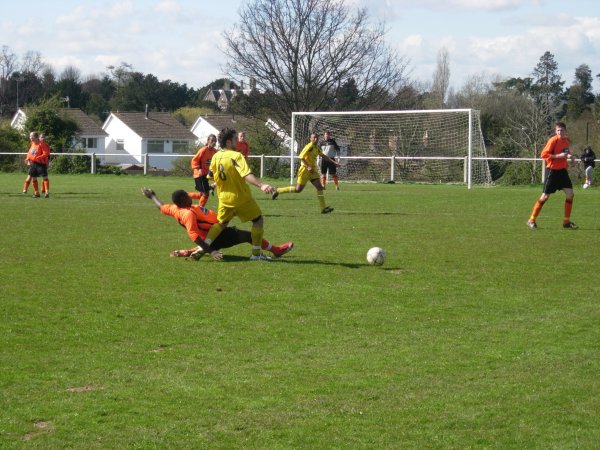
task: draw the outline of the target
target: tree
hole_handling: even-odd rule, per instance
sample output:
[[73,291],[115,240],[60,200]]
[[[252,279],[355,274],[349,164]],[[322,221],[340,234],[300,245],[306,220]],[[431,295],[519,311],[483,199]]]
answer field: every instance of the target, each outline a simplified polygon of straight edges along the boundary
[[62,99],[56,96],[37,104],[28,111],[27,118],[24,125],[24,129],[27,135],[31,131],[44,132],[51,147],[57,152],[62,152],[70,148],[74,137],[78,131],[78,125],[62,113]]
[[563,99],[563,88],[564,82],[558,72],[558,65],[554,59],[554,55],[546,51],[532,72],[533,78],[532,93],[537,107],[542,115],[545,115],[549,133],[553,127],[553,122],[560,116],[561,106]]
[[383,24],[371,26],[365,9],[352,9],[342,0],[254,0],[245,4],[240,11],[239,22],[224,33],[226,47],[224,51],[231,61],[226,68],[232,79],[255,79],[259,87],[268,95],[275,118],[282,124],[288,124],[292,111],[306,111],[336,109],[336,96],[342,87],[354,80],[360,100],[356,105],[357,109],[366,109],[389,101],[403,84],[407,63],[386,45],[384,40],[386,32]]
[[589,110],[595,99],[592,89],[593,76],[591,70],[588,65],[582,64],[576,68],[574,81],[571,87],[566,91],[567,103],[567,115],[572,119],[578,119],[584,111]]
[[432,100],[433,100],[436,108],[443,108],[446,96],[449,86],[450,74],[448,49],[444,48],[440,49],[437,56],[437,64],[436,69],[433,75],[433,80],[431,92]]

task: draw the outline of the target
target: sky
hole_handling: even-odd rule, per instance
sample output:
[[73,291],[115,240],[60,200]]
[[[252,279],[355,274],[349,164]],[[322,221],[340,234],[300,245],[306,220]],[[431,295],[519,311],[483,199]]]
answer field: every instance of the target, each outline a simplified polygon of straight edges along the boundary
[[[224,75],[224,64],[222,31],[238,22],[238,9],[251,0],[62,0],[58,2],[43,0],[23,0],[23,2],[4,2],[0,19],[0,46],[6,46],[21,59],[28,51],[39,52],[45,62],[51,65],[58,75],[65,67],[73,66],[79,69],[83,77],[107,73],[107,66],[117,66],[124,62],[130,64],[134,70],[199,89]],[[558,70],[568,87],[573,81],[575,68],[586,63],[595,75],[600,73],[600,1],[593,0],[345,0],[348,6],[366,8],[373,22],[384,21],[387,28],[386,42],[407,60],[409,78],[425,86],[431,83],[440,49],[447,49],[450,66],[450,86],[457,91],[474,77],[490,80],[496,77],[528,77],[544,53],[550,50],[558,64]],[[595,93],[600,90],[600,83],[597,78],[594,83]]]

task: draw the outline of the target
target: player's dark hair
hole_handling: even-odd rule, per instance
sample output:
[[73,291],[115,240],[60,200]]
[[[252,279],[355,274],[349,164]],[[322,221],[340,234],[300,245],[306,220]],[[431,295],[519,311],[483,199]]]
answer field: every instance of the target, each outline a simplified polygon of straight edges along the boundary
[[185,207],[186,205],[186,200],[188,197],[188,193],[184,190],[177,190],[172,193],[172,202],[179,207]]
[[226,142],[229,140],[233,140],[233,139],[236,135],[236,130],[234,129],[227,128],[223,128],[219,134],[218,140],[219,144],[222,149],[226,148]]
[[566,124],[564,122],[558,121],[560,122],[556,122],[556,127],[558,127],[562,128],[566,130],[567,128]]

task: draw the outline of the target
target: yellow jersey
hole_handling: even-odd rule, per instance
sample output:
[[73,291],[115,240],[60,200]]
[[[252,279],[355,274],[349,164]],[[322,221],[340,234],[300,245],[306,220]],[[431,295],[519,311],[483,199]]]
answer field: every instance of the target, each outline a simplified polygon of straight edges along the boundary
[[322,155],[322,151],[320,147],[316,144],[310,141],[302,150],[299,156],[300,160],[305,160],[312,168],[316,170],[317,160],[318,156]]
[[252,172],[245,159],[243,154],[235,150],[229,149],[223,149],[215,153],[212,158],[210,168],[210,177],[216,182],[219,201],[219,204],[228,207],[235,207],[245,203],[252,197],[250,189],[244,178]]

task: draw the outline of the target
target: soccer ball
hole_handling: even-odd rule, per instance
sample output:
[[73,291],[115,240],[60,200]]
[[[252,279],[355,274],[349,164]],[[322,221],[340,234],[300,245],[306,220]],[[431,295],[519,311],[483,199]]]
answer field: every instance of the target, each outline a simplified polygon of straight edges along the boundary
[[587,189],[589,187],[588,183],[584,183],[582,187],[584,188],[582,189]]
[[367,260],[369,264],[379,266],[384,264],[386,254],[385,252],[382,248],[378,247],[374,247],[370,249],[369,249],[367,253]]

